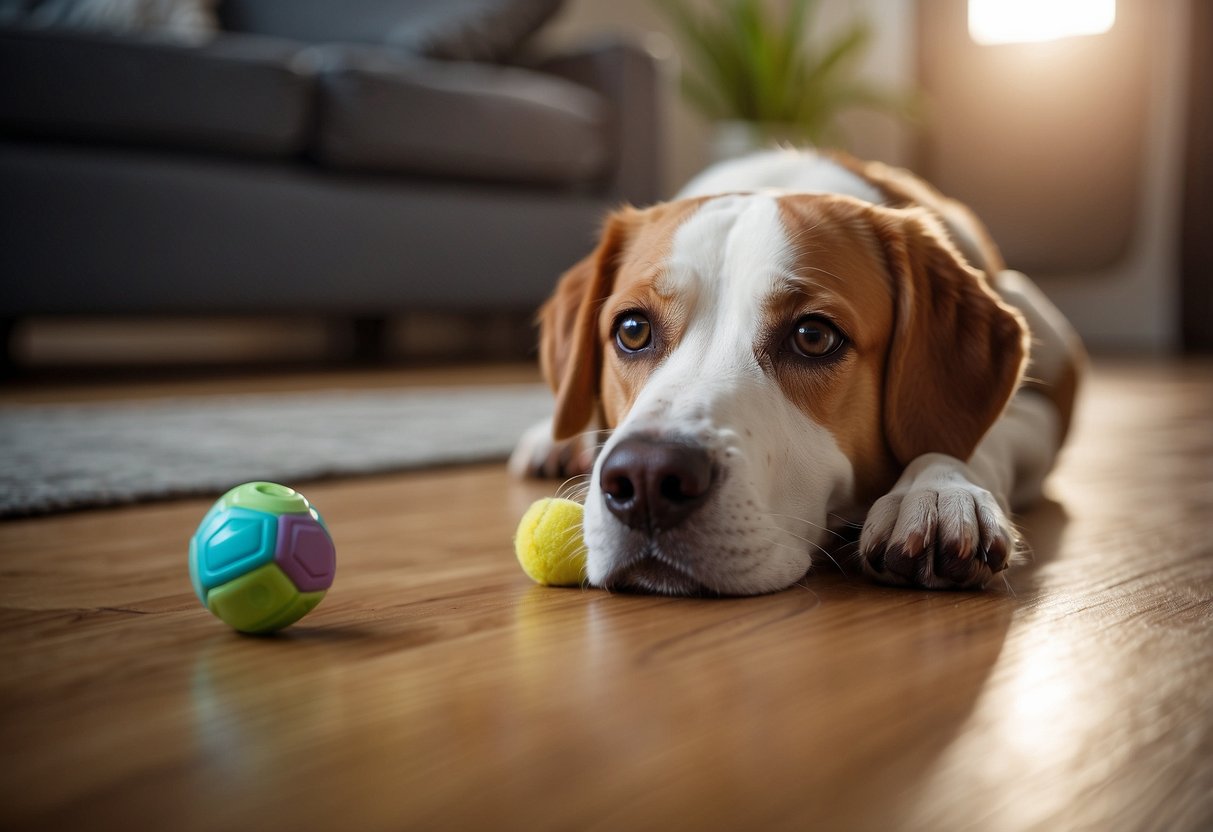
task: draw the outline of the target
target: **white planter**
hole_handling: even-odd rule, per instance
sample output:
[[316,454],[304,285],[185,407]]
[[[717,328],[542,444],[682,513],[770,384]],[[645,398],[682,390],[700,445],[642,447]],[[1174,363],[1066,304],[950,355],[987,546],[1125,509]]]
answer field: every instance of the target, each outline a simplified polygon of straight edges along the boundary
[[717,162],[740,157],[761,150],[777,147],[807,147],[811,144],[794,128],[786,124],[772,123],[761,123],[739,120],[723,120],[714,123],[710,143],[711,157],[713,162]]

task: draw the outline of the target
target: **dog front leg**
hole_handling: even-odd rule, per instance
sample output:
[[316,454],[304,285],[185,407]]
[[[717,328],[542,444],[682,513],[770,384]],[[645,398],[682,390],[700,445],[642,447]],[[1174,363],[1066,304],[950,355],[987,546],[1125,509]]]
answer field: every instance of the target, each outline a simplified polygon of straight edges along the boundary
[[535,424],[526,430],[518,442],[509,460],[508,467],[511,473],[517,477],[524,478],[528,477],[562,479],[585,475],[591,471],[605,433],[597,430],[587,430],[568,440],[555,440],[552,435],[552,419],[548,418]]
[[1059,416],[1051,401],[1032,390],[1020,390],[967,462],[942,454],[928,453],[912,461],[889,493],[872,505],[861,534],[860,555],[865,573],[880,583],[936,589],[961,589],[982,587],[1017,558],[1019,537],[1009,516],[1011,511],[1025,508],[1037,499],[1058,451]]

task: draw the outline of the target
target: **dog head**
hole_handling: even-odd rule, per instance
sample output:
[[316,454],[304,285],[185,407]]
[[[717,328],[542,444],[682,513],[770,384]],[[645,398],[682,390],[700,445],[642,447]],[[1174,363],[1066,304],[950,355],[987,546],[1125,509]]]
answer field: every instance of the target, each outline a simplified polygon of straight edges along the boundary
[[557,397],[553,429],[558,439],[575,435],[595,421],[613,430],[594,466],[584,512],[589,581],[595,585],[671,593],[755,594],[787,587],[805,574],[833,516],[881,496],[908,462],[927,451],[966,458],[1003,409],[1018,383],[1025,357],[1025,330],[1016,313],[998,301],[981,274],[967,266],[932,215],[918,209],[894,210],[839,196],[732,194],[619,211],[607,220],[598,249],[567,272],[541,314],[541,363]]

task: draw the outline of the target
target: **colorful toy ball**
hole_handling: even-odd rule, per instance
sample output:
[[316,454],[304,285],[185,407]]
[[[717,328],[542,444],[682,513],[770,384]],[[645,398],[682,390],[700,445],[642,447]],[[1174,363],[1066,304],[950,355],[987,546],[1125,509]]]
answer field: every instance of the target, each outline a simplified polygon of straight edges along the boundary
[[238,631],[246,633],[267,633],[282,629],[299,620],[321,602],[335,575],[335,548],[323,519],[302,494],[288,487],[270,482],[251,482],[235,487],[223,495],[206,514],[189,543],[189,574],[196,594],[211,613]]

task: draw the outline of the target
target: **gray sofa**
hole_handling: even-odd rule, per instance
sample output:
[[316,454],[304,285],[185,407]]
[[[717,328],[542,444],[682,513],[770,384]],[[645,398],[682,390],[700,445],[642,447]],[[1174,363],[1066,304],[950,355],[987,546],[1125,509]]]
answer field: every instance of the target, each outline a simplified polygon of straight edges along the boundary
[[[538,59],[524,49],[526,37],[557,6],[554,0],[227,0],[219,8],[224,31],[198,39],[151,33],[122,35],[17,26],[0,29],[0,318],[79,313],[325,313],[354,317],[418,310],[530,309],[546,295],[558,274],[588,250],[604,210],[623,201],[645,203],[657,198],[661,68],[653,55],[631,44],[610,42],[575,54]],[[457,40],[434,44],[409,29],[407,15],[420,7],[431,30],[437,8],[446,20],[464,13],[474,22]],[[474,18],[524,8],[524,19],[513,31],[498,20]]]

